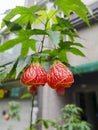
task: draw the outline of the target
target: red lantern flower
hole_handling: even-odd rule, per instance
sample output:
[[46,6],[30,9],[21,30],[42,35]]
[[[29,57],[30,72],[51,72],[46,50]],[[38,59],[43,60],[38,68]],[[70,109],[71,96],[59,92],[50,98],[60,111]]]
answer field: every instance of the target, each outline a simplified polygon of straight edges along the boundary
[[71,86],[74,81],[73,75],[71,71],[63,64],[61,62],[57,62],[53,64],[49,71],[47,75],[47,81],[50,87],[54,89],[56,89],[57,93],[61,95],[64,94],[64,88],[69,87]]
[[47,81],[47,74],[44,68],[39,64],[33,64],[35,65],[31,65],[28,67],[26,69],[21,76],[20,80],[21,82],[22,83],[27,86],[32,87],[32,91],[33,89],[34,87],[34,91],[36,86],[36,88],[40,86],[44,86]]

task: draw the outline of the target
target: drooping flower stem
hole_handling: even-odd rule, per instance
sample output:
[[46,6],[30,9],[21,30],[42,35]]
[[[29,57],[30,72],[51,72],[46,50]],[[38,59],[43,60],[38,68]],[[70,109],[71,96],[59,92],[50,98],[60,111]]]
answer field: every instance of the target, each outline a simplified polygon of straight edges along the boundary
[[[44,34],[41,42],[42,44],[41,48],[40,53],[42,53],[44,45],[45,37],[47,35]],[[47,25],[49,21],[48,17],[46,20],[45,26],[44,24],[45,28],[44,29],[46,32],[47,28]]]
[[32,130],[32,124],[33,118],[33,114],[34,102],[34,95],[32,95],[31,102],[31,108],[30,121],[30,130]]

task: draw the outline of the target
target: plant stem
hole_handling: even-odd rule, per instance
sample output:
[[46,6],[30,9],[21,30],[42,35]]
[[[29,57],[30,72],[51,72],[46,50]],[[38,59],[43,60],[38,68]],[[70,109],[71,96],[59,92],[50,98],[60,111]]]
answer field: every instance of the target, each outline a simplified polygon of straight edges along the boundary
[[44,40],[45,40],[45,36],[44,34],[42,41],[41,42],[42,44],[40,52],[42,52],[43,48]]
[[[45,38],[46,35],[44,33],[44,35],[41,42],[42,44],[40,52],[42,52],[44,45],[43,47]],[[48,17],[45,24],[45,29],[44,29],[46,32],[47,25],[49,21]]]
[[34,102],[34,95],[32,95],[31,104],[31,109],[30,122],[30,130],[32,130],[32,122],[33,114]]

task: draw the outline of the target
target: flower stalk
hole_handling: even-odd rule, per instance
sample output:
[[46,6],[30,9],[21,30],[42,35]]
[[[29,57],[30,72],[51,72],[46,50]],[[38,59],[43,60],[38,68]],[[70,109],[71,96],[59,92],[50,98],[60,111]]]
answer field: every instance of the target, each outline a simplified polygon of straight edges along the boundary
[[30,130],[32,130],[32,126],[33,118],[33,114],[34,102],[34,95],[32,95],[31,102],[31,108],[30,121]]

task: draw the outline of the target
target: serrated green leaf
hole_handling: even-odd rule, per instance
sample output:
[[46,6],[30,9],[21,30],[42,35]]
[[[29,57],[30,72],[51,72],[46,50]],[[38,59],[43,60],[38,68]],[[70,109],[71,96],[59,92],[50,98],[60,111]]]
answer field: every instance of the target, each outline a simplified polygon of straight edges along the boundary
[[40,16],[35,20],[34,24],[36,25],[42,22],[43,24],[43,20],[46,19],[47,19],[47,15],[46,11],[42,10],[38,11],[34,14],[36,14]]
[[21,99],[33,97],[32,96],[30,93],[26,93],[22,95],[21,98]]
[[22,6],[15,6],[17,7],[13,9],[5,16],[4,20],[10,21],[11,19],[12,21],[12,17],[13,18],[18,15],[20,15],[17,19],[13,20],[13,21],[18,24],[21,25],[27,25],[29,21],[31,25],[32,23],[36,18],[35,14],[34,13],[38,8],[40,6],[36,5],[34,6],[32,6],[29,8]]
[[78,37],[79,36],[75,33],[69,30],[68,31],[64,30],[63,32],[62,30],[62,34],[68,35],[71,41],[74,42],[74,37]]
[[44,50],[43,53],[48,54],[50,58],[50,61],[55,60],[59,60],[64,63],[68,64],[67,54],[66,56],[66,54],[67,50],[61,49],[62,50],[58,49],[53,49],[55,50]]
[[30,48],[34,51],[36,51],[36,40],[32,39],[29,39],[29,37],[24,37],[26,36],[22,37],[21,37],[10,40],[6,42],[0,46],[0,52],[3,52],[13,47],[17,44],[20,44],[20,42],[22,46],[21,49],[20,56],[22,56],[22,57],[27,55],[29,51],[29,47]]
[[48,30],[46,31],[49,36],[49,37],[54,45],[57,47],[59,42],[60,42],[60,31],[52,31]]
[[65,35],[68,35],[72,42],[73,40],[74,42],[74,37],[78,37],[78,35],[75,30],[73,26],[68,19],[61,18],[57,16],[56,18],[57,20],[57,24],[53,24],[52,26],[52,30],[55,31],[60,31],[64,38]]
[[74,30],[71,29],[66,26],[67,25],[62,26],[58,24],[53,24],[52,26],[52,30],[55,31],[60,31],[60,32],[63,37],[64,40],[65,36],[67,36],[68,35],[71,41],[74,41],[74,37],[79,37],[77,33],[76,35],[76,31],[75,33]]
[[[60,41],[59,46],[60,51],[62,49],[66,49],[64,50],[72,48],[73,46],[84,48],[84,47],[81,43],[77,43],[69,41],[64,41],[66,42]],[[74,48],[75,48],[76,47],[74,47]]]
[[70,12],[73,11],[74,12],[81,18],[89,25],[89,21],[87,17],[87,13],[89,13],[89,11],[85,4],[80,0],[65,0],[59,1],[61,0],[56,0],[55,3],[55,5],[59,6],[61,9],[62,10],[64,11],[65,15],[68,15],[66,16],[70,17]]
[[16,69],[16,77],[15,77],[16,79],[21,72],[26,66],[31,64],[32,56],[27,56],[29,57],[22,57],[24,58],[21,57],[19,58]]
[[68,49],[68,51],[76,55],[78,55],[84,57],[85,57],[85,54],[83,52],[76,48],[72,47]]
[[35,53],[36,49],[36,40],[32,39],[28,39],[30,38],[26,39],[28,38],[25,39],[22,41],[21,42],[22,45],[20,55],[22,57],[26,56],[28,54],[30,47]]
[[48,13],[48,19],[50,22],[51,23],[50,19],[51,20],[55,23],[57,23],[56,14],[59,13],[59,10],[53,10],[51,9]]
[[5,42],[1,45],[0,46],[0,52],[3,52],[15,46],[15,45],[20,43],[22,39],[20,38],[14,38],[16,39],[12,39]]
[[72,24],[71,24],[69,20],[61,17],[56,16],[57,22],[62,28],[73,29],[74,28]]
[[48,17],[49,19],[53,17],[55,14],[59,12],[59,10],[55,10],[51,9],[48,13]]
[[[55,15],[57,13],[59,12],[59,10],[54,10],[52,9],[49,12],[46,12],[45,10],[41,10],[37,12],[35,14],[39,15],[39,17],[35,21],[34,23],[36,25],[40,23],[46,24],[44,22],[46,22],[47,23],[46,28],[48,28],[49,29],[50,26],[49,25],[50,25],[50,21],[52,19],[54,22],[57,23],[57,21]],[[49,26],[49,27],[48,26]]]
[[14,62],[10,64],[5,67],[4,68],[4,69],[0,71],[0,83],[5,77],[6,79],[6,77],[10,72],[13,68],[16,62],[17,61]]

